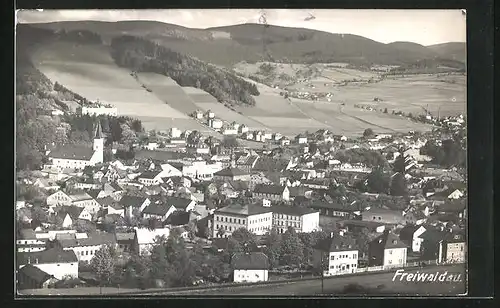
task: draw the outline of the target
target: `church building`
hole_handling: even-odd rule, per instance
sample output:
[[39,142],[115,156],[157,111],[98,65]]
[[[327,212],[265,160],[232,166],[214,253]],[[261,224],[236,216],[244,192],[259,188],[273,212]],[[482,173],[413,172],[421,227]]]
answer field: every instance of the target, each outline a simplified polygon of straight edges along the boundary
[[49,162],[50,160],[53,166],[62,169],[68,168],[75,169],[82,169],[86,166],[93,166],[104,161],[104,139],[100,123],[98,123],[95,129],[94,133],[93,148],[85,145],[66,145],[56,149],[48,153]]

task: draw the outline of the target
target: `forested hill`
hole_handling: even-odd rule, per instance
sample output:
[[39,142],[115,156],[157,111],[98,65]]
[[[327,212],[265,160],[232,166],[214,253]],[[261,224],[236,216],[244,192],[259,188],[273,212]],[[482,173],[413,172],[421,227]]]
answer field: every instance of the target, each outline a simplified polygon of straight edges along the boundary
[[255,101],[252,95],[256,96],[260,94],[255,84],[246,81],[236,75],[220,69],[214,66],[188,56],[178,53],[151,41],[137,37],[131,36],[121,36],[113,39],[111,43],[111,54],[116,63],[120,66],[128,68],[136,72],[152,72],[162,74],[170,77],[180,85],[199,88],[209,93],[216,98],[219,102],[237,105],[242,104],[253,106]]

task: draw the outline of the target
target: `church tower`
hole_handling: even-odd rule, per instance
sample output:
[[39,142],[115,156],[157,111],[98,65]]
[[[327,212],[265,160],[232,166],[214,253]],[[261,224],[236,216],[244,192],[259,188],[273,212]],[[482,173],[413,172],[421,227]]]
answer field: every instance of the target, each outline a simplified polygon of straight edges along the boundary
[[104,139],[100,122],[98,122],[95,131],[93,145],[93,149],[95,153],[96,162],[101,164],[104,160],[103,154],[104,152]]

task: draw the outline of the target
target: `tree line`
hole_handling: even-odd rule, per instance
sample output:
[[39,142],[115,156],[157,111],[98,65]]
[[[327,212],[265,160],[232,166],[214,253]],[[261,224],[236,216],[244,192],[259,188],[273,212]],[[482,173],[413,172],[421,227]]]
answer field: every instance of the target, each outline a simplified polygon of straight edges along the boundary
[[130,36],[121,36],[113,39],[111,43],[111,54],[116,63],[120,66],[128,68],[138,72],[153,72],[171,77],[175,81],[182,86],[197,87],[213,95],[219,102],[238,105],[242,104],[251,106],[255,105],[255,101],[252,95],[256,96],[260,94],[255,84],[245,81],[236,75],[213,66],[188,56],[173,51],[156,43],[141,38]]

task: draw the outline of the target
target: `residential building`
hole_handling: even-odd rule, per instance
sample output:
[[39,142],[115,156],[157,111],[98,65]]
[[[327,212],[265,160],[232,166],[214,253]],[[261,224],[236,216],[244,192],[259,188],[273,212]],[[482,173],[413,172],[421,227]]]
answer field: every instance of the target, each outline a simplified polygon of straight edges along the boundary
[[399,267],[401,267],[405,265],[407,261],[407,246],[400,240],[398,236],[391,232],[385,230],[382,234],[371,241],[368,246],[369,246],[369,258],[368,262],[369,266]]
[[260,199],[269,199],[273,201],[289,201],[290,197],[290,192],[287,186],[258,184],[254,188],[253,194],[253,198]]
[[141,255],[145,255],[149,254],[152,247],[156,240],[160,237],[168,238],[170,234],[170,228],[160,228],[152,230],[145,228],[139,228],[135,228],[135,235],[132,249],[137,252]]
[[35,232],[31,229],[22,229],[19,235],[16,239],[16,246],[18,252],[36,252],[46,250],[47,240],[42,239],[38,239]]
[[86,237],[79,236],[70,234],[57,236],[55,241],[53,245],[66,251],[73,251],[79,261],[85,261],[90,262],[95,255],[103,246],[107,245],[111,246],[116,247],[116,238],[114,234],[108,233],[93,233],[95,234],[90,234]]
[[58,280],[54,276],[47,273],[32,264],[28,264],[19,269],[16,276],[17,280],[17,288],[21,290],[26,289],[35,289],[48,288],[54,284]]
[[125,215],[130,218],[136,215],[138,215],[151,203],[150,199],[148,197],[131,195],[124,195],[117,204],[121,205],[124,209],[125,211]]
[[82,116],[87,114],[91,116],[95,115],[96,116],[102,115],[115,116],[115,118],[118,114],[118,112],[117,108],[111,107],[98,106],[94,107],[83,107],[81,108],[81,112]]
[[233,282],[256,282],[267,281],[268,279],[269,262],[267,257],[264,253],[260,252],[252,252],[250,253],[237,253],[232,256],[231,261],[231,266],[233,270]]
[[462,233],[454,232],[448,232],[445,236],[443,241],[440,242],[439,252],[438,259],[438,263],[465,263],[466,247],[466,242],[465,237]]
[[345,219],[349,219],[353,213],[354,209],[338,203],[332,203],[317,201],[313,201],[309,207],[318,211],[320,215],[330,217],[336,217]]
[[403,215],[401,211],[398,211],[381,208],[375,207],[370,207],[361,213],[362,219],[364,221],[373,221],[385,224],[406,224],[407,221]]
[[135,232],[122,233],[118,232],[114,235],[116,235],[117,249],[117,251],[121,253],[124,252],[129,252],[133,250],[135,237]]
[[251,175],[249,172],[241,170],[242,169],[231,167],[229,167],[214,173],[213,178],[213,180],[220,181],[250,181],[251,179]]
[[403,228],[400,231],[399,237],[404,243],[410,247],[412,252],[420,253],[423,240],[420,236],[421,235],[427,230],[426,227],[417,225],[408,225]]
[[294,228],[296,232],[301,233],[307,233],[317,231],[319,230],[319,212],[309,208],[297,207],[286,206],[280,205],[275,205],[271,207],[273,215],[273,226],[277,231],[278,233],[282,233],[286,232],[289,227]]
[[163,172],[159,171],[146,171],[137,177],[138,182],[146,186],[157,185],[161,183],[163,183],[163,181],[161,177]]
[[[359,251],[355,239],[350,236],[342,234],[334,234],[332,233],[330,237],[322,241],[317,247],[322,253],[324,257],[328,258],[328,269],[323,271],[325,276],[330,276],[355,273],[358,267],[358,261]],[[324,255],[326,251],[326,256]]]
[[258,204],[241,205],[239,204],[232,204],[225,207],[215,210],[213,221],[213,237],[226,237],[231,236],[232,232],[240,228],[244,228],[253,233],[259,235],[263,235],[272,228],[273,218],[271,207],[265,207]]
[[24,266],[31,265],[52,276],[60,280],[66,277],[78,277],[78,259],[73,251],[64,251],[59,248],[52,248],[47,250],[36,252],[17,252],[17,267],[21,270]]

